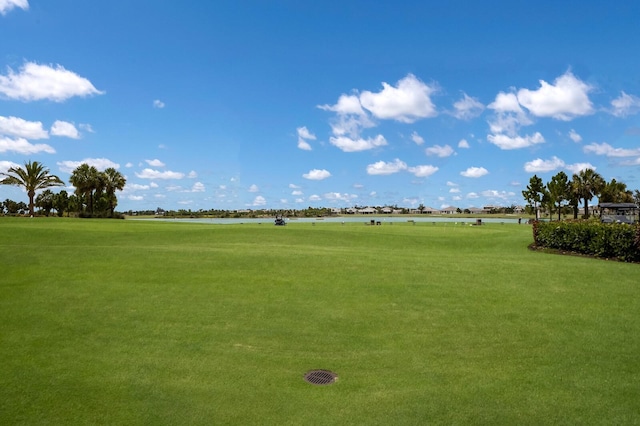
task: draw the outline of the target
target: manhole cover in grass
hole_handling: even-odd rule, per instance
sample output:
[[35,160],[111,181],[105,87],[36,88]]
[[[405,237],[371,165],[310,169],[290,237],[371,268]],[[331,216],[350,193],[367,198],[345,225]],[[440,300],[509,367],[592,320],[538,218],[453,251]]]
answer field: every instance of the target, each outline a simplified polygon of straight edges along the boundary
[[304,379],[309,383],[316,385],[328,385],[334,383],[337,379],[337,375],[331,371],[323,370],[313,370],[308,372],[304,375]]

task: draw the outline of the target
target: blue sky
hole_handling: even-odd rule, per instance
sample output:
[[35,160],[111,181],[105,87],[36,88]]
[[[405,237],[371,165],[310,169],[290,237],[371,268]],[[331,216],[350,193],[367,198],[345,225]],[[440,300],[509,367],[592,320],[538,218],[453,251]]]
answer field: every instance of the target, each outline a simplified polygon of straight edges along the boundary
[[[78,1],[0,0],[0,172],[30,160],[40,161],[67,183],[71,170],[84,161],[101,169],[115,166],[127,179],[127,186],[119,195],[118,210],[173,209],[237,209],[375,206],[480,207],[490,205],[524,204],[521,193],[534,173],[546,182],[562,169],[569,175],[589,166],[606,178],[625,182],[629,189],[640,189],[640,1],[546,1],[195,1],[185,2],[146,0]],[[17,188],[0,186],[0,199],[26,200],[26,195]]]

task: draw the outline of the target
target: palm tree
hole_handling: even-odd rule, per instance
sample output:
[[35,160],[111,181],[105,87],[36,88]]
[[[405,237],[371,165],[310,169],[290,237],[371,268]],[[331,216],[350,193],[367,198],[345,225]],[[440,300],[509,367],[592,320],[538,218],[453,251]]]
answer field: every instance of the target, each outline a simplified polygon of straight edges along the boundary
[[114,168],[107,168],[102,174],[102,183],[104,184],[105,190],[107,196],[109,201],[110,215],[113,216],[115,207],[117,204],[117,199],[115,195],[115,190],[122,190],[126,184],[126,180],[123,175]]
[[601,202],[622,203],[633,203],[634,199],[632,191],[628,190],[626,184],[622,182],[618,182],[614,179],[612,179],[611,182],[606,183],[602,189],[601,194],[599,201]]
[[55,186],[61,186],[65,184],[59,177],[50,174],[49,170],[45,168],[42,164],[36,161],[30,161],[25,163],[24,168],[20,167],[12,167],[8,169],[7,173],[0,173],[6,177],[0,181],[0,184],[12,185],[24,187],[29,197],[29,214],[34,215],[34,199],[36,191]]
[[88,210],[91,215],[93,212],[93,193],[97,188],[99,184],[99,172],[94,166],[90,166],[86,163],[84,163],[74,169],[70,178],[70,182],[75,187],[78,196],[84,195]]
[[585,219],[589,217],[588,206],[589,201],[595,196],[598,196],[604,187],[605,186],[605,182],[601,175],[594,171],[593,169],[588,168],[583,170],[573,176],[574,189],[577,193],[580,200],[581,198],[584,202]]

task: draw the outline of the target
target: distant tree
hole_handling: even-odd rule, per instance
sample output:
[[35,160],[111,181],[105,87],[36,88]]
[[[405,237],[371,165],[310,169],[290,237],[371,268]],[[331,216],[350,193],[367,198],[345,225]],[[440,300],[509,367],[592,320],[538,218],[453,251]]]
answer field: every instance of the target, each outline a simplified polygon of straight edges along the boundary
[[625,183],[621,182],[617,182],[616,179],[612,179],[610,182],[606,182],[601,191],[599,199],[600,202],[618,203],[633,203],[634,199],[632,191],[628,190]]
[[574,174],[573,177],[574,184],[579,198],[583,200],[584,204],[584,217],[588,219],[589,215],[588,203],[595,197],[599,195],[605,185],[605,182],[601,175],[594,171],[593,169],[588,168],[580,171],[578,174]]
[[54,207],[56,210],[59,217],[63,216],[65,212],[69,210],[69,197],[67,191],[63,190],[56,194],[55,193],[54,202]]
[[559,173],[552,177],[551,181],[547,185],[547,189],[550,195],[553,204],[557,204],[558,220],[562,219],[561,218],[561,214],[562,208],[564,202],[569,200],[570,196],[570,185],[568,176],[562,170]]
[[93,205],[94,193],[100,184],[100,178],[98,170],[94,166],[84,163],[73,170],[70,178],[70,182],[76,189],[76,194],[78,198],[84,202],[77,206],[81,211],[83,203],[86,204],[87,211],[91,214],[93,213]]
[[20,167],[12,167],[8,169],[7,173],[0,173],[6,177],[0,181],[0,184],[19,186],[24,187],[29,198],[29,203],[28,207],[30,216],[34,214],[34,199],[36,191],[51,187],[64,185],[63,181],[55,175],[51,175],[49,171],[40,163],[36,161],[24,163],[24,168]]
[[635,204],[640,207],[640,190],[635,190],[633,196]]
[[536,220],[540,219],[539,218],[539,211],[538,206],[541,201],[543,196],[546,191],[545,187],[541,178],[536,175],[530,178],[529,184],[525,190],[521,192],[525,200],[531,205],[534,210]]
[[54,204],[55,194],[51,190],[47,189],[42,192],[36,197],[35,202],[35,206],[40,208],[46,216],[50,215],[51,210],[55,208]]
[[420,213],[421,215],[425,209],[425,208],[424,204],[421,203],[418,207],[418,209]]

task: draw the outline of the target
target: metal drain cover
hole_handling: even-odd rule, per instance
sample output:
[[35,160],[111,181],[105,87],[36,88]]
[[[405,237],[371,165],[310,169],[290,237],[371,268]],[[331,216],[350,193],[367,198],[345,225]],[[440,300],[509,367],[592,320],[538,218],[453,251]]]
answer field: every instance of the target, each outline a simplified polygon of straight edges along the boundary
[[304,375],[304,379],[309,383],[316,385],[328,385],[334,383],[337,379],[337,375],[331,371],[325,370],[313,370],[308,372]]

